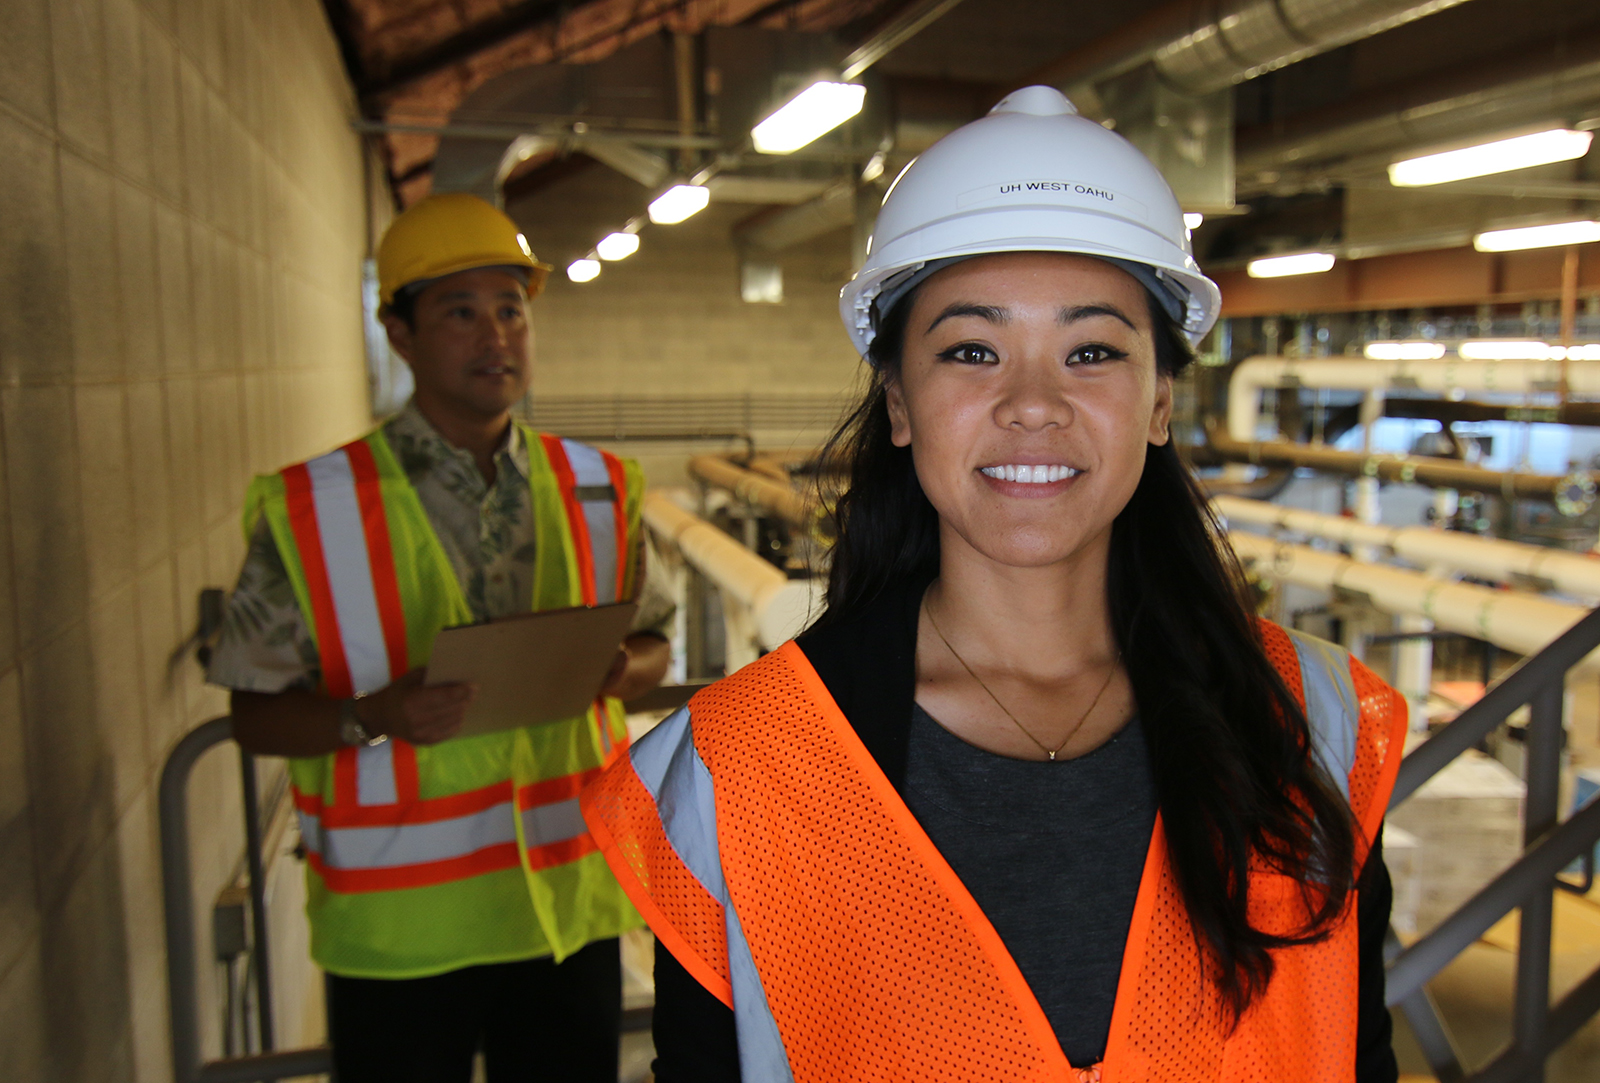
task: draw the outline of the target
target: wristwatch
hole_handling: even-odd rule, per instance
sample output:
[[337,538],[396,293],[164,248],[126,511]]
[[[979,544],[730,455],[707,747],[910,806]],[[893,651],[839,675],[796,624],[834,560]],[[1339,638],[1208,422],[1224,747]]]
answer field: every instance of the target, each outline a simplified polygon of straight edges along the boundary
[[347,746],[374,746],[389,740],[385,733],[373,736],[364,727],[356,714],[355,705],[358,700],[364,698],[364,694],[359,694],[352,698],[339,700],[339,736],[342,743]]

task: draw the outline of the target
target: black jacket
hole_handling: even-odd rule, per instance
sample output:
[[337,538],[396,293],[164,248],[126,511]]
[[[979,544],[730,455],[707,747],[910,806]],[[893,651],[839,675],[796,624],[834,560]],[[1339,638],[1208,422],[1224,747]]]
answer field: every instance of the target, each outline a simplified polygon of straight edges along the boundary
[[[888,591],[852,617],[804,633],[796,640],[845,716],[896,790],[903,793],[915,682],[915,656],[918,613],[926,581]],[[740,1078],[733,1012],[702,987],[659,943],[655,961],[656,1000],[653,1027],[657,1057],[654,1067],[656,1083],[737,1083]],[[1391,1046],[1391,1018],[1384,1003],[1383,948],[1393,893],[1379,843],[1371,852],[1359,884],[1360,967],[1356,1083],[1394,1083],[1399,1073]]]

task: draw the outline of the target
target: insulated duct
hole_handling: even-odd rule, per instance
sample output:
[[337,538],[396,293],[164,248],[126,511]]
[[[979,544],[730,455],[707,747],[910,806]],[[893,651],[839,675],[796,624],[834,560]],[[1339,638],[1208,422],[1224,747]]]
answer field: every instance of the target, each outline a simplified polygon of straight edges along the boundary
[[1225,0],[1219,4],[1193,3],[1195,10],[1204,12],[1206,21],[1195,30],[1155,51],[1152,62],[1166,80],[1194,94],[1205,94],[1454,6],[1464,0],[1315,0]]

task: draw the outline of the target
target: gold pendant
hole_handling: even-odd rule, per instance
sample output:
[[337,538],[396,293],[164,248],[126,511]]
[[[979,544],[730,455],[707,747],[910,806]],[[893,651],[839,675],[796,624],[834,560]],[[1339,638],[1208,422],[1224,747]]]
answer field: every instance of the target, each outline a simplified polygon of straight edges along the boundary
[[1056,757],[1056,751],[1048,751],[1048,758],[1050,761],[1054,761]]

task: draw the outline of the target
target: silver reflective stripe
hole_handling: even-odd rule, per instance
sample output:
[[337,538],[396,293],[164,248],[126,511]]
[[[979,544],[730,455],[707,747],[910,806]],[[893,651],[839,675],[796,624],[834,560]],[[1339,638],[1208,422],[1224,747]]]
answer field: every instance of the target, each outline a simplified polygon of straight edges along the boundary
[[689,710],[682,707],[628,750],[635,772],[655,800],[665,834],[680,859],[712,897],[722,904],[742,1079],[792,1083],[793,1077],[779,1032],[736,911],[731,904],[721,868],[717,841],[715,799],[712,777],[693,745]]
[[297,808],[296,813],[302,842],[306,851],[320,855],[322,851],[322,831],[320,822],[316,817]]
[[1286,629],[1295,647],[1299,661],[1307,715],[1315,751],[1324,769],[1349,801],[1349,774],[1355,764],[1359,709],[1347,652],[1338,646],[1301,632]]
[[588,831],[582,818],[577,797],[566,800],[525,809],[522,814],[525,845],[530,849],[579,837]]
[[377,603],[366,535],[349,454],[342,448],[306,462],[317,521],[318,533],[339,629],[339,636],[355,692],[370,692],[390,684],[390,665]]
[[384,741],[376,745],[362,746],[357,749],[357,804],[364,806],[396,804],[398,800],[392,741]]
[[375,869],[435,862],[469,855],[490,846],[516,841],[511,803],[507,801],[475,813],[442,821],[378,827],[321,828],[321,854],[325,865],[339,869]]
[[[596,598],[598,605],[617,601],[617,570],[618,566],[616,508],[613,498],[598,500],[579,500],[588,529],[595,576]],[[603,455],[596,449],[576,441],[562,440],[580,497],[585,489],[612,492],[611,479]]]

